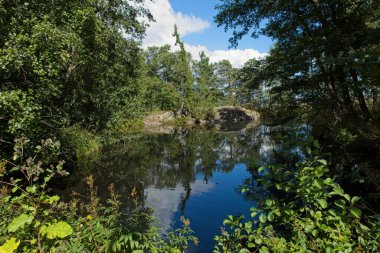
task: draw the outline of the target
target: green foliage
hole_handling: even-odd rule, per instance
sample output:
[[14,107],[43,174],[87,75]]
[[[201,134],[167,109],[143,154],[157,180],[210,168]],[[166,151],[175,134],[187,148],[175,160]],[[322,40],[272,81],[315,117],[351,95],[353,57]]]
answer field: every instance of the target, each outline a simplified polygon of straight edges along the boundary
[[[231,216],[223,223],[230,229],[224,229],[221,235],[215,237],[217,243],[214,252],[249,252],[254,251],[267,252],[377,252],[380,247],[379,243],[380,235],[380,222],[377,217],[372,217],[363,212],[363,204],[358,197],[349,195],[335,182],[334,178],[329,177],[329,170],[327,166],[327,161],[318,155],[320,147],[317,141],[312,140],[312,146],[306,146],[304,150],[306,157],[295,164],[294,168],[279,164],[262,167],[258,169],[261,176],[256,180],[270,192],[264,201],[260,202],[258,208],[251,208],[251,221],[243,221],[243,217],[235,217]],[[255,189],[247,188],[248,192]],[[315,147],[314,151],[309,147]]]
[[99,136],[89,131],[80,128],[76,126],[65,128],[60,131],[60,138],[67,149],[71,150],[78,159],[91,156],[98,152],[102,146],[101,139]]
[[[259,65],[249,63],[244,67],[242,72],[243,82],[256,92],[264,91],[271,91],[266,96],[276,104],[281,104],[268,110],[276,109],[291,116],[301,115],[306,112],[312,116],[319,115],[329,116],[330,123],[336,124],[343,118],[362,118],[367,121],[373,117],[378,99],[379,83],[379,66],[378,62],[379,52],[379,38],[378,34],[379,12],[380,7],[377,1],[354,0],[340,1],[291,1],[287,0],[273,1],[251,1],[247,0],[237,1],[224,0],[216,7],[219,11],[216,17],[217,24],[233,31],[233,35],[230,41],[234,47],[244,35],[250,35],[254,38],[262,34],[269,37],[275,42],[269,54]],[[244,76],[244,72],[250,74]]]
[[[15,137],[28,136],[34,142],[46,136],[54,136],[57,128],[65,127],[76,124],[87,129],[98,130],[113,126],[116,122],[126,118],[132,119],[140,117],[143,113],[142,106],[141,91],[138,80],[141,60],[138,44],[145,30],[145,23],[140,21],[143,16],[148,20],[152,18],[140,0],[130,1],[63,1],[59,2],[18,0],[11,3],[6,1],[0,1],[1,18],[0,39],[0,108],[1,140],[10,143]],[[127,40],[124,36],[125,32],[130,36]]]
[[20,243],[20,242],[15,239],[17,238],[10,238],[12,239],[7,240],[4,245],[0,246],[0,253],[13,253],[18,247]]
[[[47,187],[52,178],[59,176],[63,176],[67,174],[62,168],[63,162],[56,163],[59,153],[59,143],[48,140],[44,141],[31,152],[26,152],[30,143],[26,139],[21,139],[15,144],[13,161],[5,161],[6,170],[0,176],[1,191],[0,206],[0,214],[2,218],[0,224],[0,252],[9,253],[21,247],[23,252],[33,252],[37,250],[43,252],[182,252],[186,249],[188,240],[196,240],[189,226],[189,221],[183,219],[184,227],[167,235],[169,240],[164,240],[160,235],[158,229],[150,225],[151,213],[140,205],[136,199],[135,206],[121,212],[121,205],[111,185],[109,189],[111,197],[106,204],[100,204],[92,178],[88,176],[87,181],[90,192],[88,200],[73,199],[70,203],[62,202],[58,196],[47,194]],[[25,159],[25,153],[33,153],[34,156]],[[13,177],[18,175],[24,175],[24,177]]]

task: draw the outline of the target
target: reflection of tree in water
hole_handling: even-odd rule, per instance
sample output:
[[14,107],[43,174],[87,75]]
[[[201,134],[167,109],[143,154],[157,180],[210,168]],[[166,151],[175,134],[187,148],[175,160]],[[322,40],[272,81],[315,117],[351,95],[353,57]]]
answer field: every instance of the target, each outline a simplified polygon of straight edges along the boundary
[[235,164],[241,162],[247,163],[248,167],[254,166],[260,159],[260,151],[264,145],[272,145],[266,134],[265,125],[251,129],[246,129],[234,132],[220,132],[202,129],[180,132],[173,134],[142,135],[126,143],[120,143],[106,148],[103,152],[102,157],[93,170],[89,172],[94,175],[99,194],[103,198],[107,197],[107,187],[113,183],[117,192],[121,197],[123,202],[127,204],[131,192],[135,187],[139,201],[144,201],[146,198],[144,189],[148,188],[165,189],[174,189],[180,185],[186,190],[182,197],[180,207],[183,212],[191,193],[191,184],[195,182],[197,175],[203,175],[205,183],[212,177],[215,171],[227,173],[232,170]]

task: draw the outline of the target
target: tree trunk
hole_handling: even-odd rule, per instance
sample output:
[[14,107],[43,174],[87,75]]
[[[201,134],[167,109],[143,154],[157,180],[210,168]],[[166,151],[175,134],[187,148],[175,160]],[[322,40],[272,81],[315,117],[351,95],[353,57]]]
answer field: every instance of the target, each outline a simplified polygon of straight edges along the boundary
[[354,113],[354,111],[353,102],[351,98],[348,84],[346,80],[346,76],[345,74],[342,66],[338,66],[336,69],[337,76],[340,83],[343,101],[344,105],[344,109],[348,110],[350,112]]
[[350,72],[354,82],[354,88],[356,96],[359,102],[359,105],[365,118],[367,119],[371,119],[372,118],[366,103],[365,100],[363,93],[359,86],[359,82],[357,74],[355,70],[354,69],[350,69]]

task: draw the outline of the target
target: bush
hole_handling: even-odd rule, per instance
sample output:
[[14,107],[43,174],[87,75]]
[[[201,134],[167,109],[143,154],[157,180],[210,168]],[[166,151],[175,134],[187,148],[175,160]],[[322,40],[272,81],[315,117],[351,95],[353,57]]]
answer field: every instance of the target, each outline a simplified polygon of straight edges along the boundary
[[168,240],[164,240],[159,233],[159,229],[150,225],[152,219],[150,211],[142,207],[136,200],[134,206],[121,211],[121,205],[111,185],[109,189],[112,196],[105,204],[101,204],[96,194],[96,188],[93,184],[92,176],[86,179],[90,190],[90,195],[87,201],[74,199],[69,203],[62,202],[59,196],[48,194],[48,184],[53,177],[64,176],[68,174],[63,168],[64,161],[56,162],[60,152],[60,144],[49,139],[34,148],[34,156],[25,159],[24,152],[28,147],[28,140],[22,139],[16,141],[13,161],[2,160],[0,167],[0,207],[0,253],[25,252],[160,252],[183,252],[187,247],[187,241],[196,239],[192,234],[188,220],[182,219],[184,224],[182,228],[169,234]]
[[[304,158],[293,167],[279,164],[261,167],[258,171],[261,178],[257,179],[257,183],[263,186],[269,193],[264,202],[259,204],[259,208],[251,208],[251,214],[252,220],[243,223],[243,216],[238,217],[230,216],[223,224],[228,227],[224,229],[221,234],[215,237],[216,243],[214,252],[305,252],[378,252],[380,248],[380,226],[379,217],[371,217],[363,213],[363,204],[359,197],[349,195],[335,182],[334,178],[329,177],[329,171],[326,160],[315,154],[319,153],[319,143],[314,140],[313,144],[316,149],[312,150],[309,146],[305,147]],[[255,189],[245,189],[246,192]]]

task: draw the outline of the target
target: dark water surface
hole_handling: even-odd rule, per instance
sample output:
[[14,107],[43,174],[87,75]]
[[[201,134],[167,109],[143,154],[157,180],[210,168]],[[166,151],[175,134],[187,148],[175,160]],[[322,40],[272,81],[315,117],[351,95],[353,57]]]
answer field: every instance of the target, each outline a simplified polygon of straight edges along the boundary
[[[274,145],[269,134],[271,128],[263,124],[247,129],[219,130],[194,129],[168,134],[143,134],[128,141],[107,147],[94,161],[80,166],[91,168],[85,173],[94,175],[99,197],[104,199],[108,197],[108,186],[114,183],[115,190],[121,197],[121,201],[127,206],[132,190],[136,189],[139,200],[143,202],[145,206],[153,208],[156,221],[165,233],[181,226],[180,217],[184,216],[190,219],[191,226],[200,242],[198,246],[191,245],[188,252],[212,252],[215,235],[219,234],[223,221],[229,214],[236,215],[244,214],[249,217],[249,208],[256,205],[256,201],[246,200],[240,191],[245,179],[251,177],[250,169],[254,168],[270,159]],[[72,179],[77,179],[70,190],[81,192],[85,188],[79,176],[72,175]]]

